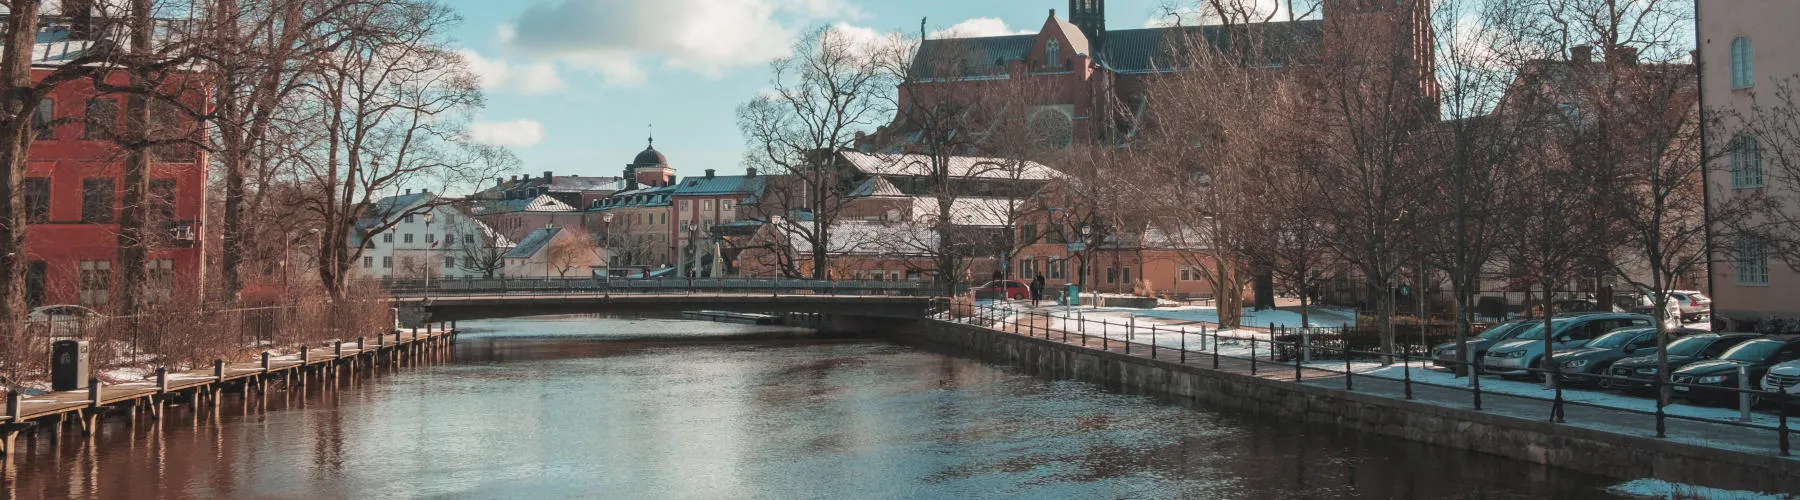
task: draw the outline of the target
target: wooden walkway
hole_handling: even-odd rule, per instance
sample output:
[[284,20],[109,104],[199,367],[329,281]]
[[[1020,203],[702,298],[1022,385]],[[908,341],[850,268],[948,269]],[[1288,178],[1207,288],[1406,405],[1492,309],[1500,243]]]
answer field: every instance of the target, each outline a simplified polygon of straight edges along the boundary
[[338,341],[329,346],[310,348],[295,354],[274,356],[264,353],[259,361],[232,364],[216,359],[212,368],[177,372],[158,369],[155,380],[106,385],[92,378],[87,390],[63,391],[25,398],[16,392],[7,394],[4,414],[0,414],[0,456],[13,454],[17,435],[41,424],[50,424],[58,433],[66,419],[75,419],[84,433],[92,433],[102,414],[119,411],[148,413],[152,418],[161,418],[166,402],[181,399],[196,404],[217,404],[220,391],[229,386],[260,389],[271,380],[292,381],[309,375],[334,376],[347,370],[352,373],[358,368],[371,368],[379,361],[398,361],[415,360],[437,349],[448,350],[457,330],[428,327],[424,330],[400,330],[371,339],[365,337],[349,342]]

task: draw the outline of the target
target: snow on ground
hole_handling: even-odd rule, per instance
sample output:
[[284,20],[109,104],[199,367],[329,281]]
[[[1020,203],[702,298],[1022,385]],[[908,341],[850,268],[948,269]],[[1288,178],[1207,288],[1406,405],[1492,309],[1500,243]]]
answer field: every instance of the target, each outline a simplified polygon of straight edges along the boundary
[[1612,486],[1609,491],[1616,494],[1634,497],[1666,499],[1680,498],[1685,499],[1690,498],[1712,500],[1794,500],[1800,497],[1792,494],[1769,493],[1719,489],[1685,484],[1672,483],[1657,479],[1644,478],[1631,481]]

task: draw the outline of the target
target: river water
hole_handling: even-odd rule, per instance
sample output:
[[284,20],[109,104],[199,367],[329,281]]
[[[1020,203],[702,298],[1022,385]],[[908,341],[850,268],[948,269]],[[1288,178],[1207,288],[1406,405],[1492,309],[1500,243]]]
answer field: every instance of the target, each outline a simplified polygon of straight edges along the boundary
[[1107,392],[1085,383],[1042,380],[982,363],[877,341],[816,339],[779,329],[667,320],[565,317],[466,322],[452,362],[366,375],[332,392],[314,387],[304,395],[270,393],[264,408],[245,409],[229,394],[217,418],[175,408],[161,425],[113,419],[95,439],[20,439],[24,453],[5,469],[1,492],[10,497],[319,498],[453,497],[460,498],[1435,498],[1604,498],[1602,479],[1481,455],[1314,427],[1282,425],[1234,413],[1197,411]]

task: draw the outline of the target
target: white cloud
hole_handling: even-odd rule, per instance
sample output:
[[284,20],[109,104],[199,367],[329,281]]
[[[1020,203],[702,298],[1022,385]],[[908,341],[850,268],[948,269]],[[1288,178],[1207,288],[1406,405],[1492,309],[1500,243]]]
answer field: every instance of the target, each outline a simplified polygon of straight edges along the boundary
[[717,77],[729,70],[757,65],[785,56],[798,33],[788,25],[797,26],[829,18],[858,18],[863,13],[846,0],[561,0],[531,5],[512,23],[502,26],[497,33],[502,42],[514,49],[537,58],[555,59],[578,68],[598,73],[611,84],[641,84],[648,78],[645,66],[655,64]]
[[512,90],[529,94],[542,94],[558,92],[566,89],[566,84],[559,75],[556,66],[550,62],[539,62],[513,63],[500,59],[490,59],[470,49],[460,49],[459,53],[465,60],[473,72],[480,77],[484,88],[490,90]]
[[938,39],[955,37],[959,38],[997,36],[1024,34],[1036,34],[1037,30],[1013,30],[1003,20],[993,17],[981,17],[968,19],[946,28],[929,32],[928,38]]
[[498,146],[517,147],[528,147],[533,146],[541,142],[543,138],[543,127],[538,121],[526,119],[497,122],[479,122],[471,124],[468,134],[470,140],[479,143]]

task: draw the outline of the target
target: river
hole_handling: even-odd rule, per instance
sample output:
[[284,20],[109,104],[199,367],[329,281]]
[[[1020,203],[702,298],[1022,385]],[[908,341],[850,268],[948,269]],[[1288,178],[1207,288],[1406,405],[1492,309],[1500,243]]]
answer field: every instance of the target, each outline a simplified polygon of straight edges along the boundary
[[338,389],[269,395],[265,407],[247,410],[230,394],[216,418],[174,408],[164,423],[109,421],[95,439],[19,439],[23,452],[0,478],[6,497],[203,498],[1162,498],[1603,498],[1606,480],[1515,461],[1384,438],[1258,420],[1241,414],[1183,409],[1140,397],[1111,394],[1086,383],[1037,379],[995,366],[878,341],[818,339],[775,328],[650,319],[563,317],[464,322],[453,362],[366,374]]

